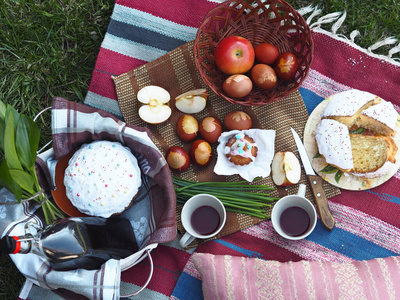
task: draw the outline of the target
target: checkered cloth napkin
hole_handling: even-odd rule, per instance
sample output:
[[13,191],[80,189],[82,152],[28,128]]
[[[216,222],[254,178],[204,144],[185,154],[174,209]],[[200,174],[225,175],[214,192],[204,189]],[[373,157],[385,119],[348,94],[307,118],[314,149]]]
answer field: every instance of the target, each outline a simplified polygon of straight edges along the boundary
[[[51,268],[46,259],[32,253],[10,255],[15,264],[24,276],[28,278],[29,282],[46,289],[55,290],[56,294],[72,299],[78,299],[79,295],[92,299],[119,299],[120,293],[121,271],[134,266],[146,254],[160,243],[166,243],[175,239],[177,235],[176,224],[176,200],[169,168],[164,158],[151,139],[147,129],[128,125],[107,112],[92,108],[83,104],[75,103],[57,97],[53,100],[52,111],[52,148],[39,155],[37,162],[38,172],[41,179],[41,186],[49,192],[54,186],[55,166],[58,160],[68,154],[72,153],[82,145],[97,140],[117,141],[129,148],[137,159],[142,172],[142,185],[130,208],[124,211],[121,217],[128,219],[132,226],[139,248],[139,252],[121,260],[110,259],[98,270],[88,270],[80,269],[68,271],[56,271]],[[42,211],[35,202],[24,201],[20,206],[14,205],[15,199],[3,189],[2,206],[5,210],[1,216],[3,228],[3,235],[21,236],[25,234],[24,226],[28,222],[33,222],[41,227],[45,225]],[[148,277],[151,271],[146,271]]]

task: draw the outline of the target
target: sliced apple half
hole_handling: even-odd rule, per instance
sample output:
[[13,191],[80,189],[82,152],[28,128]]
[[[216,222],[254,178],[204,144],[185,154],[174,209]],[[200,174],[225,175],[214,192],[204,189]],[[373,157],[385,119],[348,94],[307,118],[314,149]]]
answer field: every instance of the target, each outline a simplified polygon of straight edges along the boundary
[[163,88],[158,86],[147,86],[139,90],[137,94],[137,98],[140,104],[140,107],[138,111],[139,117],[144,121],[151,124],[159,124],[167,120],[171,115],[172,111],[169,106],[170,96],[169,92]]
[[272,163],[271,170],[272,174],[272,178],[275,184],[279,186],[287,186],[296,184],[300,181],[301,173],[301,166],[299,161],[295,155],[291,152],[287,151],[288,152],[277,152],[274,156]]
[[177,109],[184,113],[189,114],[193,114],[197,113],[201,111],[206,107],[208,96],[207,90],[205,89],[195,89],[197,90],[192,90],[188,92],[184,93],[180,95],[175,98],[175,105]]

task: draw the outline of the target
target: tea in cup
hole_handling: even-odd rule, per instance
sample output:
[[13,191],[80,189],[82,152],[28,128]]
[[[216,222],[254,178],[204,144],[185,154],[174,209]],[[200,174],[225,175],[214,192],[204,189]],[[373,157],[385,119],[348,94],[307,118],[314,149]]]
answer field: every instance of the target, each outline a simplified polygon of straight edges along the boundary
[[299,240],[308,236],[315,229],[317,218],[317,214],[313,204],[305,196],[306,186],[300,183],[297,195],[289,195],[282,198],[275,204],[272,210],[271,217],[272,224],[276,232],[284,238],[292,240]]
[[186,232],[179,242],[181,247],[186,247],[196,238],[203,239],[207,239],[212,237],[219,233],[225,224],[226,218],[226,211],[224,206],[220,200],[214,196],[207,194],[198,194],[186,201],[181,212],[181,221]]

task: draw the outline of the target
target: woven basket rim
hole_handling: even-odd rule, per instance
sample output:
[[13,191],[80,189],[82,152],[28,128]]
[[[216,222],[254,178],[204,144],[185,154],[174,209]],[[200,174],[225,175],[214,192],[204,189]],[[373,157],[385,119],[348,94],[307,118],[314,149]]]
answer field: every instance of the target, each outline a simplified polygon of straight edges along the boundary
[[[253,7],[244,0],[228,0],[209,11],[205,16],[201,25],[197,31],[193,47],[194,58],[196,67],[199,72],[204,83],[214,92],[229,102],[244,105],[264,105],[281,99],[300,88],[302,83],[308,75],[313,56],[314,47],[309,26],[304,19],[290,4],[283,0],[268,0],[264,2],[257,0],[253,1]],[[291,81],[280,81],[279,86],[271,90],[261,90],[255,87],[251,93],[244,98],[232,98],[224,94],[222,90],[222,80],[228,76],[216,69],[212,52],[217,43],[224,37],[231,35],[239,30],[244,30],[251,26],[255,28],[262,28],[259,32],[273,30],[288,46],[291,51],[295,53],[299,60],[299,70]],[[267,36],[255,34],[250,38],[254,40],[253,46],[257,46],[256,41],[261,40]],[[277,38],[270,33],[269,38]],[[230,19],[232,13],[235,19]],[[270,17],[274,14],[276,19]],[[245,29],[239,26],[246,26]]]

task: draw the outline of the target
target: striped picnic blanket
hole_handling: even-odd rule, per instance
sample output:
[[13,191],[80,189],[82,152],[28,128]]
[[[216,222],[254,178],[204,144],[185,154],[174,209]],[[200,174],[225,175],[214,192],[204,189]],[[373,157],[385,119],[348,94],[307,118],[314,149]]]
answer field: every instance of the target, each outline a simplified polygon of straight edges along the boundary
[[[400,193],[399,189],[400,173],[398,172],[387,182],[370,190],[358,191],[350,191],[342,190],[340,194],[329,199],[329,204],[336,222],[336,227],[330,232],[325,229],[319,220],[314,232],[302,241],[288,241],[281,238],[274,232],[270,221],[264,221],[258,224],[216,240],[207,242],[189,251],[180,248],[177,241],[159,245],[152,253],[155,269],[148,287],[134,299],[202,299],[202,288],[199,274],[191,258],[192,253],[206,253],[258,258],[283,262],[304,260],[313,261],[346,262],[357,260],[365,260],[400,255]],[[196,32],[205,14],[217,5],[217,1],[197,0],[190,1],[178,0],[163,1],[159,0],[150,1],[144,0],[116,0],[110,23],[98,56],[85,104],[107,111],[122,119],[114,84],[111,76],[116,76],[154,60],[181,45],[194,39]],[[314,58],[309,75],[300,90],[309,115],[324,98],[335,93],[355,88],[371,92],[394,104],[398,112],[400,105],[400,62],[385,56],[375,55],[371,50],[361,49],[354,42],[336,34],[337,28],[345,19],[345,14],[331,15],[338,20],[331,33],[322,29],[318,26],[324,20],[314,20],[310,17],[308,21],[311,25],[315,49]],[[137,289],[145,283],[149,270],[149,263],[145,260],[133,268],[122,273],[121,294],[126,294]],[[26,299],[58,299],[55,295],[49,291],[38,287],[34,287],[26,293]]]

